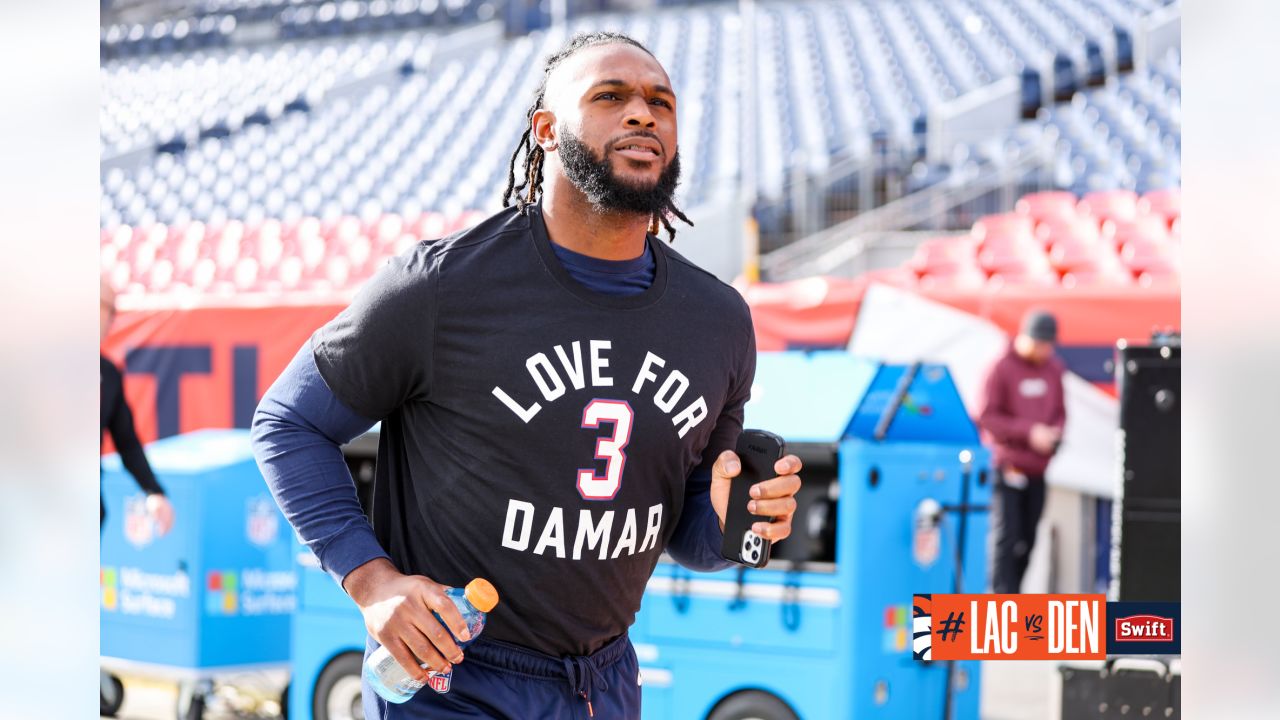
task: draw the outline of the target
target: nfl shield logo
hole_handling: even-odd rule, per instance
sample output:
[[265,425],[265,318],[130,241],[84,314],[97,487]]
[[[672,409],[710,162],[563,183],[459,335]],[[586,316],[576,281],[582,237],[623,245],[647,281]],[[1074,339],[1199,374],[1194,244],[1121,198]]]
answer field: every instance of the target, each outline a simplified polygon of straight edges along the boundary
[[141,548],[147,545],[153,540],[155,535],[152,519],[146,509],[145,496],[141,495],[134,495],[125,499],[124,533],[125,539],[136,548]]
[[449,693],[451,686],[452,671],[446,673],[430,673],[427,683],[435,692],[442,694]]
[[928,568],[936,562],[940,551],[941,539],[941,532],[940,521],[942,510],[941,504],[931,498],[925,498],[918,505],[914,514],[912,542],[912,556],[915,563],[922,568]]
[[277,536],[278,528],[278,519],[273,502],[269,499],[262,497],[250,499],[247,504],[246,523],[246,531],[249,541],[256,545],[265,546],[274,542]]

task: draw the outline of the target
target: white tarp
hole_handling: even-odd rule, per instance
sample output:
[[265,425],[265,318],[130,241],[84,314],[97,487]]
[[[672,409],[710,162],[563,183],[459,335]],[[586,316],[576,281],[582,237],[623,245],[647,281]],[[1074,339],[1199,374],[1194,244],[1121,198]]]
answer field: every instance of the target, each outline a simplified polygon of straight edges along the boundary
[[[866,292],[848,348],[852,354],[897,363],[920,361],[946,364],[971,415],[975,415],[986,371],[1006,349],[1010,339],[998,326],[971,314],[893,287],[873,283]],[[1049,466],[1046,478],[1050,484],[1109,499],[1113,494],[1116,469],[1116,441],[1118,425],[1117,399],[1070,372],[1064,378],[1067,418],[1062,445]]]

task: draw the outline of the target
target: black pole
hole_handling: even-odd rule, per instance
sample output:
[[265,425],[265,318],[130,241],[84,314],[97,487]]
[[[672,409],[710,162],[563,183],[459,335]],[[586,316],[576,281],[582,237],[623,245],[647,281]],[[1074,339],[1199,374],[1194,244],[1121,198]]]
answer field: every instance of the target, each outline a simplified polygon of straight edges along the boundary
[[[961,595],[963,588],[963,562],[967,529],[967,519],[969,507],[969,483],[972,465],[971,460],[963,462],[960,508],[960,515],[956,546],[955,571],[953,586],[953,593]],[[947,663],[947,670],[944,692],[944,720],[953,720],[953,681],[956,661],[950,659]]]

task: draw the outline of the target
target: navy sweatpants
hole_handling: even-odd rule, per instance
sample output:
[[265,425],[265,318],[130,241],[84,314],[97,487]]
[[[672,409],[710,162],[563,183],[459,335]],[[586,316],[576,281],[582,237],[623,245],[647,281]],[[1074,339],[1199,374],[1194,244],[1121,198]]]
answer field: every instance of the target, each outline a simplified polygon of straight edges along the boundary
[[[557,658],[534,650],[482,637],[464,650],[464,661],[454,666],[448,692],[438,693],[429,686],[420,690],[405,704],[388,703],[374,692],[366,681],[362,687],[365,720],[456,720],[465,719],[535,720],[636,720],[640,716],[641,692],[638,659],[626,633],[589,656]],[[365,658],[379,646],[368,638]]]

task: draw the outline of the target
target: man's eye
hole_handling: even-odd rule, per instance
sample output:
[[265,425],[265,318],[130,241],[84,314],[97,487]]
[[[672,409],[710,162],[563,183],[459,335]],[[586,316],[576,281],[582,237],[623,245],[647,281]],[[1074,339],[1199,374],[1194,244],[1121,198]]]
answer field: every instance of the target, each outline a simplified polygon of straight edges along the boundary
[[602,93],[596,97],[599,99],[608,99],[615,100],[620,98],[616,93],[607,92],[609,93]]
[[672,107],[670,103],[664,99],[658,98],[651,99],[651,103],[665,107],[669,109]]

